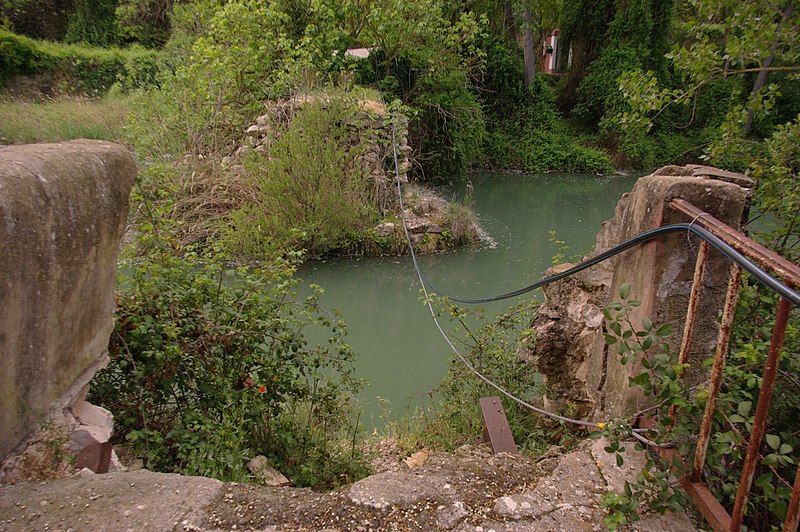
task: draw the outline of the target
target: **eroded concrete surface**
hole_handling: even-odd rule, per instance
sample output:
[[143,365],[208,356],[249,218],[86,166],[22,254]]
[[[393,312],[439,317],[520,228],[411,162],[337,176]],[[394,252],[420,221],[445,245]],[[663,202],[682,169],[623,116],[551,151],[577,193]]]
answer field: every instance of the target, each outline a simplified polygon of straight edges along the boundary
[[[604,440],[584,442],[576,451],[563,455],[552,454],[535,461],[520,455],[492,455],[486,446],[467,446],[453,453],[432,453],[419,467],[377,474],[331,493],[316,493],[308,489],[277,488],[221,482],[211,479],[141,471],[80,476],[50,482],[29,482],[0,487],[0,530],[306,530],[355,531],[384,530],[531,531],[604,531],[602,498],[607,489],[621,489],[625,478],[632,478],[643,464],[643,457],[631,449],[622,468],[616,468],[614,457],[603,452]],[[634,529],[644,531],[678,531],[695,530],[686,514],[645,517]]]

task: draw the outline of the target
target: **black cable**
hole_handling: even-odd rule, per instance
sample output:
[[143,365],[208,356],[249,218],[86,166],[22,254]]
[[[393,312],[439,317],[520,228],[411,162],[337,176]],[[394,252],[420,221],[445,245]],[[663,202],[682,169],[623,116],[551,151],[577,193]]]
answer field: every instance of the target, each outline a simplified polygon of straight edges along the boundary
[[[681,223],[661,227],[641,234],[607,250],[600,254],[565,271],[508,293],[488,297],[472,299],[451,295],[436,288],[422,271],[421,276],[430,289],[438,295],[459,303],[468,304],[480,304],[504,300],[521,295],[584,270],[633,247],[670,233],[685,231],[694,233],[737,264],[760,282],[794,304],[800,306],[800,294],[794,290],[766,272],[728,244],[697,223],[689,224]],[[418,267],[417,259],[412,250],[412,257],[415,267]]]

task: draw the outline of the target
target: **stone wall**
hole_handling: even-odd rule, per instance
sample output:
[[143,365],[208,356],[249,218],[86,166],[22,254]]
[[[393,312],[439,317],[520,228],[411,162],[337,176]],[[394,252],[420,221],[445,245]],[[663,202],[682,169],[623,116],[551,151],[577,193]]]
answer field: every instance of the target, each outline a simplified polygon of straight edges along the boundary
[[4,246],[0,258],[0,434],[0,461],[12,453],[40,424],[76,403],[82,404],[86,386],[96,370],[106,364],[108,339],[113,327],[114,289],[118,251],[128,212],[128,198],[136,172],[134,160],[125,147],[105,142],[80,140],[66,143],[0,147],[0,241]]
[[[628,378],[641,370],[637,363],[622,365],[618,355],[606,346],[603,337],[605,324],[602,309],[618,296],[622,283],[632,285],[632,298],[643,302],[631,317],[637,326],[645,315],[658,324],[671,323],[674,331],[669,343],[674,351],[678,350],[690,293],[699,239],[687,237],[686,233],[674,233],[624,252],[594,268],[544,288],[546,301],[533,325],[537,340],[534,352],[527,354],[543,375],[548,388],[547,402],[549,407],[558,409],[570,404],[576,407],[579,415],[587,417],[628,415],[643,406],[643,397],[629,387]],[[631,193],[625,195],[617,205],[614,218],[604,223],[597,237],[595,255],[641,233],[667,224],[692,221],[667,207],[672,198],[684,198],[735,228],[744,220],[749,202],[751,181],[744,176],[702,166],[691,165],[684,167],[666,167],[638,180]],[[723,305],[730,263],[716,251],[712,251],[703,283],[704,288],[693,337],[688,378],[692,383],[703,379],[700,362],[711,353],[717,337],[719,316]],[[555,270],[563,270],[572,265],[561,265]]]

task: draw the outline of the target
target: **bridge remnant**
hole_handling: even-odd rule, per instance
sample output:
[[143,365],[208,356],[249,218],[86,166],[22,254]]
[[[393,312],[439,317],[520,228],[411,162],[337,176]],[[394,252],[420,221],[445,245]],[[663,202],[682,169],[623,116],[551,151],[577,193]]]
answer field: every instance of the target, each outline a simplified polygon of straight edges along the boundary
[[[605,345],[603,308],[617,298],[623,283],[632,285],[632,298],[642,301],[629,318],[638,327],[643,317],[650,317],[655,324],[671,323],[675,332],[670,339],[670,347],[677,353],[691,290],[696,255],[700,246],[700,239],[676,233],[629,250],[595,267],[544,288],[546,299],[533,325],[537,338],[533,352],[526,354],[544,376],[548,391],[545,400],[550,408],[576,407],[579,417],[627,416],[645,406],[643,396],[629,386],[629,377],[641,370],[637,363],[622,365],[619,356]],[[748,177],[706,166],[689,165],[685,166],[668,166],[638,180],[631,192],[623,196],[616,208],[615,216],[603,224],[597,236],[596,248],[589,256],[594,256],[638,234],[668,224],[692,221],[667,207],[674,198],[683,198],[731,226],[738,229],[747,216],[752,183]],[[696,315],[689,360],[688,383],[692,385],[702,380],[701,363],[712,352],[719,330],[718,319],[724,303],[729,270],[729,263],[712,249],[703,278],[703,297]],[[560,265],[554,269],[560,271],[572,265]]]
[[[4,244],[0,258],[0,425],[0,461],[14,452],[41,423],[62,415],[71,407],[81,424],[86,419],[105,418],[106,412],[83,402],[87,384],[96,371],[106,363],[108,339],[113,327],[114,291],[118,250],[128,214],[128,198],[136,173],[135,162],[126,147],[106,142],[81,140],[63,143],[0,147],[0,241]],[[90,430],[102,430],[111,428],[97,426]]]

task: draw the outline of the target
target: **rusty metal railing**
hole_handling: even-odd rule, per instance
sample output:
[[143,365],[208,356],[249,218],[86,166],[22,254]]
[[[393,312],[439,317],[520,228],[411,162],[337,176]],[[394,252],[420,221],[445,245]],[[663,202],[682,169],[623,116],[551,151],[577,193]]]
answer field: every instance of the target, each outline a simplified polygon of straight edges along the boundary
[[[722,376],[741,285],[742,269],[734,263],[730,271],[727,293],[712,367],[707,400],[690,473],[680,480],[680,484],[690,496],[713,529],[720,531],[740,531],[745,509],[760,455],[759,451],[765,434],[769,410],[774,388],[780,353],[783,345],[792,303],[782,295],[778,305],[755,414],[733,508],[730,515],[702,481],[702,472],[705,464]],[[765,270],[782,279],[793,290],[800,286],[800,267],[758,243],[683,199],[673,199],[670,204],[671,208],[686,215]],[[679,361],[684,364],[688,358],[696,313],[702,293],[702,280],[708,261],[710,245],[703,241],[697,255],[694,278],[680,350]],[[796,532],[800,519],[800,468],[798,468],[783,528],[784,532]]]

